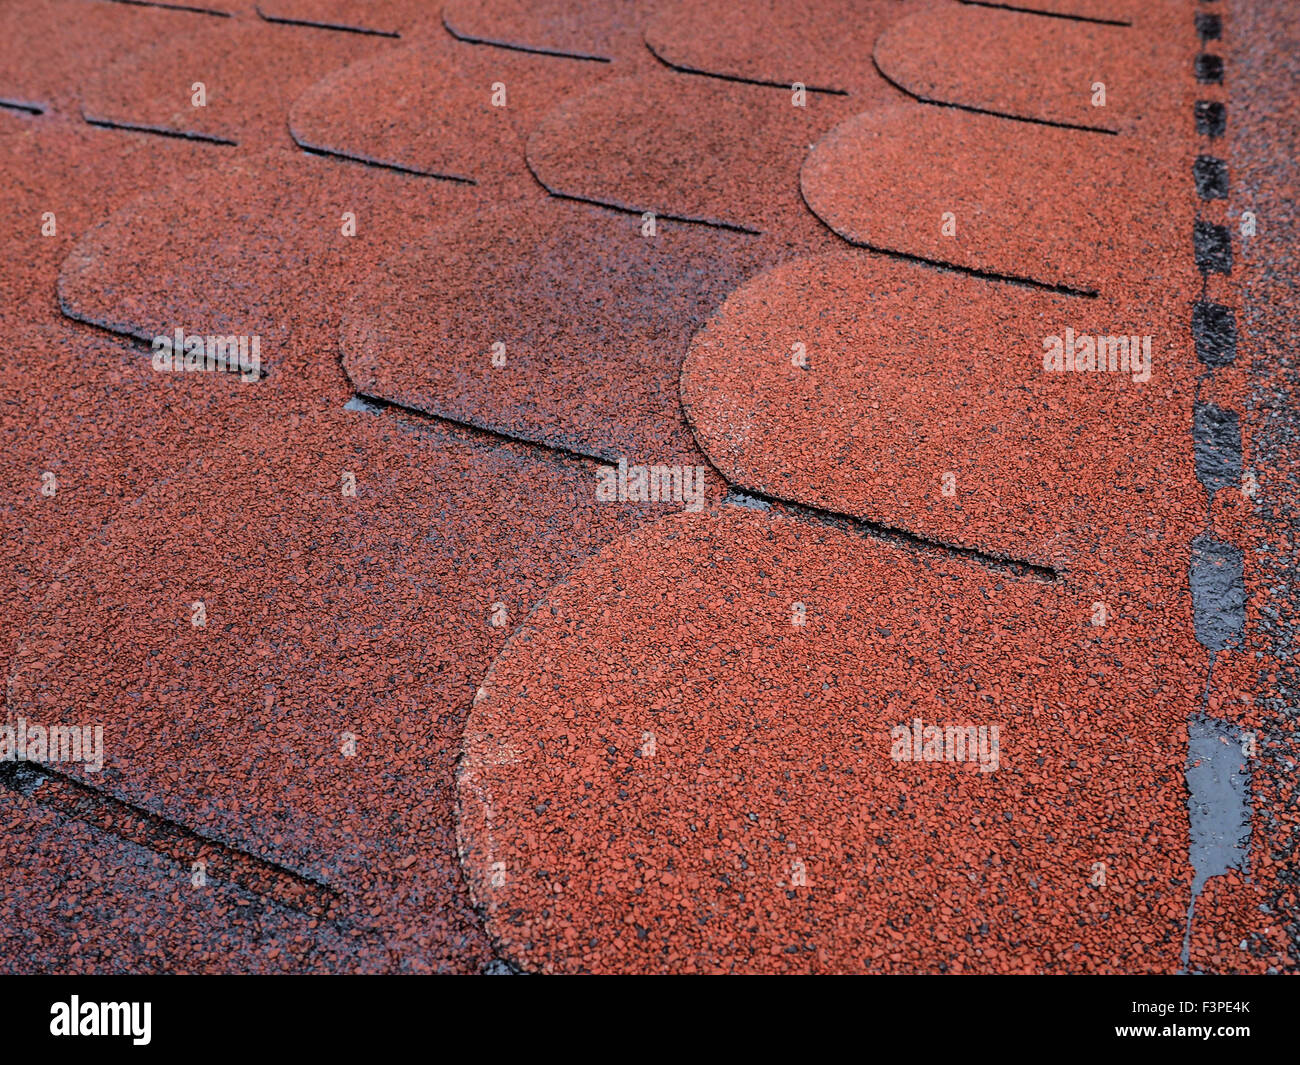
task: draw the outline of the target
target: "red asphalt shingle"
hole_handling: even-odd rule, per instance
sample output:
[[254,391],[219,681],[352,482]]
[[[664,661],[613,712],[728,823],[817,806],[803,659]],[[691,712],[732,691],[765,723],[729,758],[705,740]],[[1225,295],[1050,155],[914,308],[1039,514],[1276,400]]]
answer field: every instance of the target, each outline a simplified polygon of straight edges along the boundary
[[263,19],[277,23],[300,24],[318,29],[395,37],[439,35],[436,3],[429,0],[256,0],[256,10]]
[[6,589],[6,609],[0,613],[0,661],[7,673],[15,642],[65,561],[122,507],[184,463],[186,449],[218,450],[229,435],[247,432],[271,413],[255,394],[256,387],[228,373],[200,381],[206,375],[153,373],[148,357],[115,340],[87,334],[65,322],[6,328],[7,371],[0,389],[0,408],[6,416],[0,426],[0,481],[6,504],[0,511],[0,580]]
[[343,325],[341,344],[344,365],[358,392],[511,435],[616,461],[696,464],[704,462],[682,417],[677,382],[681,358],[695,332],[731,289],[766,265],[779,249],[758,237],[665,221],[652,238],[641,234],[641,220],[578,204],[550,200],[487,211],[411,239],[399,259],[382,264],[358,287]]
[[799,199],[794,175],[812,143],[862,105],[837,96],[809,94],[805,107],[794,106],[790,89],[738,84],[662,70],[639,77],[608,80],[583,95],[566,98],[535,130],[528,143],[528,165],[550,193],[626,210],[771,234],[806,247],[826,246],[821,230]]
[[872,46],[881,30],[918,5],[897,0],[823,0],[795,5],[776,0],[729,0],[706,4],[685,0],[663,4],[645,27],[646,46],[663,62],[679,70],[787,88],[800,83],[810,91],[844,92],[878,89],[879,77],[872,64]]
[[[1180,749],[1163,741],[1186,720],[1193,684],[1151,687],[1155,675],[1176,676],[1137,623],[1089,629],[1087,604],[1067,589],[1011,578],[739,507],[716,513],[668,518],[603,551],[541,602],[486,676],[468,721],[458,784],[463,866],[491,936],[530,970],[550,972],[1011,972],[1168,971],[1178,965],[1189,891]],[[926,726],[997,726],[998,771],[981,771],[979,758],[934,761],[911,738],[917,718]],[[1109,871],[1109,894],[1088,882],[1098,861]],[[992,765],[994,736],[984,732],[982,765]],[[909,734],[901,751],[891,729]]]
[[183,34],[195,28],[194,16],[164,7],[130,5],[99,0],[32,0],[28,2],[7,4],[0,8],[0,102],[29,106],[45,110],[64,110],[75,105],[87,74],[145,40],[156,40]]
[[[391,41],[353,34],[323,35],[302,27],[284,27],[274,32],[254,20],[204,20],[187,34],[156,42],[122,56],[86,82],[80,102],[86,121],[225,140],[247,148],[289,146],[284,115],[296,97],[325,74],[353,61],[390,54],[395,46]],[[176,56],[184,56],[184,75],[177,77]]]
[[1154,95],[1148,90],[1153,79],[1176,80],[1180,56],[1170,54],[1157,35],[1133,33],[1130,27],[1040,17],[1033,14],[947,5],[896,21],[875,40],[874,59],[881,73],[908,94],[925,101],[1066,126],[1156,137],[1175,135],[1187,108],[1181,96]]
[[[478,48],[445,39],[421,43],[337,71],[300,95],[289,114],[293,140],[305,148],[420,174],[492,185],[492,195],[507,198],[537,188],[524,159],[528,132],[564,95],[590,87],[609,72],[604,64],[561,63],[551,58],[497,49]],[[430,112],[443,116],[439,122],[429,122]]]
[[[1195,534],[1194,517],[1203,497],[1188,465],[1182,432],[1191,419],[1189,345],[1179,320],[1167,312],[1039,291],[907,263],[843,252],[783,264],[736,289],[694,340],[682,370],[682,401],[701,445],[727,479],[741,487],[886,525],[937,541],[1084,574],[1121,563],[1152,535],[1173,541]],[[1146,334],[1150,358],[1123,372],[1052,372],[1044,370],[1048,337],[1065,344],[1067,330],[1083,338],[1122,335],[1126,366],[1130,335]]]
[[461,40],[576,59],[633,62],[645,59],[640,26],[657,5],[657,0],[447,0],[442,9],[443,24],[450,33]]
[[60,316],[55,284],[65,256],[78,238],[112,212],[157,185],[160,175],[176,175],[202,165],[212,146],[177,139],[134,137],[48,116],[38,124],[19,114],[0,112],[0,174],[7,192],[0,200],[0,252],[8,263],[22,264],[22,268],[0,272],[0,320],[57,321]]
[[271,426],[190,454],[177,476],[162,481],[93,538],[52,588],[15,660],[8,712],[46,725],[102,721],[107,752],[101,775],[69,765],[63,771],[115,798],[340,893],[330,918],[380,933],[405,968],[455,964],[476,927],[460,887],[450,819],[452,768],[470,695],[515,622],[549,587],[589,554],[667,506],[604,506],[595,500],[596,467],[387,416],[337,410],[297,424]]
[[[221,880],[213,857],[197,847],[180,859],[147,843],[127,839],[57,811],[47,803],[49,784],[41,784],[30,798],[0,789],[0,815],[24,830],[0,835],[0,862],[5,870],[5,891],[0,894],[0,955],[27,970],[72,974],[205,972],[210,973],[315,973],[346,970],[382,971],[390,962],[381,936],[343,927],[268,899],[265,894]],[[466,942],[463,957],[469,962],[489,956],[485,942]]]
[[[148,341],[181,328],[187,333],[259,336],[263,368],[270,374],[263,390],[266,402],[279,402],[282,416],[295,409],[342,406],[350,394],[335,351],[342,306],[336,292],[351,279],[363,276],[402,247],[408,232],[462,215],[481,194],[472,186],[436,181],[289,152],[274,151],[255,156],[235,155],[222,167],[186,175],[129,205],[83,237],[68,256],[58,283],[64,311],[78,320]],[[354,223],[355,237],[343,232]]]
[[1186,188],[1165,155],[1154,156],[1145,143],[1097,133],[1052,127],[902,101],[850,117],[818,141],[802,166],[801,185],[806,204],[839,235],[855,244],[991,274],[1119,297],[1134,289],[1179,290],[1191,272],[1188,257],[1181,254],[1190,225]]
[[[1233,57],[1190,0],[1054,0],[683,4],[666,0],[198,0],[175,8],[94,0],[41,0],[0,10],[0,254],[0,327],[11,358],[0,388],[0,645],[4,722],[104,725],[104,768],[0,764],[0,968],[17,971],[479,972],[509,964],[530,971],[1226,972],[1294,968],[1293,741],[1286,723],[1284,566],[1295,540],[1277,518],[1294,471],[1260,449],[1259,414],[1285,426],[1286,399],[1258,393],[1288,344],[1250,324],[1242,272],[1285,309],[1292,276],[1264,252],[1293,215],[1285,136],[1261,176],[1236,169],[1282,79],[1240,97]],[[1192,723],[1218,728],[1227,772],[1253,805],[1252,835],[1219,867],[1197,852],[1208,800],[1193,793]],[[175,332],[257,339],[265,378],[155,371],[146,344]],[[1044,348],[1059,336],[1151,336],[1151,376],[1044,372]],[[923,727],[999,729],[998,766],[936,752]],[[622,459],[672,498],[641,501]],[[686,468],[701,496],[671,495]]]

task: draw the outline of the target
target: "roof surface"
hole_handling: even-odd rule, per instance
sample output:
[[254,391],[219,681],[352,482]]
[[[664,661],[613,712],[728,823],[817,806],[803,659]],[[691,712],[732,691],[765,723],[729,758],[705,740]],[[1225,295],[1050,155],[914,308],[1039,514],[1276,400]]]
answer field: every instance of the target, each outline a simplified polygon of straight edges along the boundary
[[0,0],[0,324],[8,357],[0,376],[0,811],[0,970],[14,972],[705,972],[1264,973],[1300,966],[1295,632],[1297,529],[1297,15],[1263,0],[819,0],[803,5],[725,0],[194,0]]

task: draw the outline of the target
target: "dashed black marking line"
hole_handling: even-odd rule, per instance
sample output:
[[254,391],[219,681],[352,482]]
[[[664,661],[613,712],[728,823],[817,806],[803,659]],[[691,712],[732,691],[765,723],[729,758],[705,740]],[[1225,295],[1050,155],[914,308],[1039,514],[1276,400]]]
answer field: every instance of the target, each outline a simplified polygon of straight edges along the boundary
[[1193,166],[1193,173],[1198,195],[1202,200],[1226,199],[1228,195],[1228,170],[1226,162],[1213,156],[1199,154]]
[[1195,72],[1197,80],[1202,83],[1222,84],[1224,77],[1224,66],[1222,57],[1211,53],[1200,53],[1195,60]]
[[1204,364],[1212,368],[1229,365],[1236,359],[1238,334],[1234,312],[1228,307],[1208,301],[1201,301],[1194,304],[1192,316],[1192,331],[1197,357]]
[[1223,409],[1212,403],[1196,401],[1193,410],[1193,437],[1195,449],[1195,468],[1198,479],[1206,489],[1211,499],[1218,490],[1240,484],[1242,472],[1242,451],[1240,421],[1238,412]]
[[1204,274],[1212,273],[1231,274],[1232,254],[1230,232],[1226,226],[1198,219],[1194,224],[1193,241],[1196,265]]
[[1226,128],[1226,108],[1224,104],[1216,101],[1198,100],[1195,104],[1195,114],[1196,130],[1198,135],[1216,138],[1224,135]]
[[[1218,490],[1242,484],[1243,452],[1240,414],[1211,403],[1195,401],[1191,428],[1196,476],[1207,492],[1206,529],[1192,540],[1189,578],[1195,638],[1209,651],[1203,705],[1208,699],[1216,654],[1242,645],[1245,627],[1244,553],[1236,546],[1219,541],[1212,532],[1209,509]],[[1249,776],[1236,773],[1237,756],[1219,740],[1238,738],[1232,725],[1211,717],[1205,704],[1189,721],[1186,781],[1189,791],[1189,853],[1197,874],[1188,908],[1181,958],[1182,971],[1188,972],[1196,901],[1207,880],[1232,868],[1245,869],[1248,864],[1251,802]],[[1197,360],[1211,372],[1236,361],[1238,333],[1234,313],[1229,307],[1203,298],[1192,306],[1191,328]],[[1232,273],[1231,233],[1228,227],[1201,219],[1198,205],[1192,240],[1195,263],[1203,275]],[[1193,162],[1192,171],[1198,201],[1228,199],[1229,169],[1226,160],[1201,152]],[[1226,130],[1226,105],[1218,101],[1196,100],[1193,111],[1197,136],[1219,138]],[[1203,52],[1195,58],[1194,71],[1197,82],[1223,84],[1224,58]],[[1219,15],[1197,12],[1193,21],[1200,41],[1221,40],[1224,25]],[[1226,849],[1220,836],[1232,836]]]
[[1216,14],[1197,12],[1195,16],[1195,23],[1198,35],[1202,41],[1219,40],[1222,34],[1222,24],[1220,16]]

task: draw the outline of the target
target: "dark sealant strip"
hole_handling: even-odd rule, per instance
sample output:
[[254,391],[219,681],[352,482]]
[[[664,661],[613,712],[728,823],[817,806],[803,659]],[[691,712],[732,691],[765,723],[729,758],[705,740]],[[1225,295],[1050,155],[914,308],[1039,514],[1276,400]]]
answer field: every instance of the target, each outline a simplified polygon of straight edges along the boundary
[[491,428],[445,415],[434,413],[393,400],[358,392],[343,406],[346,410],[370,414],[392,413],[420,422],[444,424],[469,433],[491,443],[520,445],[546,452],[551,456],[609,467],[616,467],[619,459],[587,452]]
[[[661,55],[647,39],[644,43],[647,49],[660,63],[672,70],[696,76],[708,77],[727,82],[785,89],[789,91],[793,88],[795,83],[725,74],[688,66],[674,62]],[[798,83],[802,85],[806,92],[830,95],[845,96],[851,95],[849,90]]]
[[1199,894],[1210,877],[1223,874],[1232,869],[1244,870],[1251,832],[1249,774],[1246,764],[1245,737],[1241,729],[1230,723],[1197,714],[1189,720],[1187,777],[1189,794],[1188,804],[1191,827],[1191,856],[1194,873],[1193,894]]
[[1242,474],[1242,446],[1239,414],[1235,411],[1225,410],[1213,404],[1198,401],[1194,403],[1192,432],[1195,449],[1195,465],[1197,476],[1212,500],[1218,489],[1238,485]]
[[1202,83],[1222,84],[1224,77],[1224,67],[1222,58],[1216,54],[1202,53],[1195,58],[1195,72],[1197,80]]
[[1194,223],[1193,243],[1196,266],[1204,273],[1214,273],[1231,274],[1232,254],[1230,232],[1226,226],[1200,220]]
[[1198,100],[1195,104],[1195,112],[1196,130],[1198,135],[1218,138],[1224,134],[1226,127],[1226,108],[1223,103],[1216,101]]
[[1203,41],[1216,40],[1220,39],[1222,34],[1222,24],[1220,16],[1216,14],[1197,12],[1195,16],[1195,24],[1198,35]]
[[[1246,738],[1235,725],[1209,716],[1204,710],[1189,718],[1186,775],[1189,823],[1189,857],[1194,873],[1181,956],[1181,972],[1188,972],[1196,901],[1210,878],[1235,869],[1246,871],[1252,810]],[[1217,541],[1208,529],[1193,539],[1189,578],[1196,639],[1210,650],[1203,704],[1208,701],[1216,654],[1228,647],[1241,647],[1245,624],[1244,555],[1236,546]],[[1218,489],[1241,483],[1242,439],[1239,413],[1197,400],[1194,404],[1192,432],[1196,474],[1212,501]],[[1236,357],[1238,328],[1230,308],[1202,300],[1193,305],[1191,326],[1197,358],[1211,370],[1232,363]],[[1201,272],[1231,274],[1231,238],[1228,228],[1198,219],[1193,232],[1194,261]],[[1192,167],[1199,200],[1228,198],[1228,166],[1223,160],[1201,153]],[[1195,105],[1196,132],[1203,137],[1221,137],[1227,121],[1224,104],[1198,100]],[[1200,54],[1194,67],[1198,82],[1223,82],[1223,59],[1217,55]],[[1196,14],[1195,27],[1201,39],[1219,39],[1222,28],[1219,16]]]
[[1230,308],[1216,303],[1201,301],[1194,304],[1192,318],[1192,330],[1197,357],[1203,363],[1212,368],[1228,365],[1235,361],[1237,353],[1237,330],[1234,312]]
[[1190,831],[1190,859],[1194,874],[1182,953],[1182,968],[1186,971],[1190,958],[1190,943],[1196,902],[1209,878],[1227,873],[1230,869],[1246,870],[1251,830],[1250,782],[1243,734],[1236,726],[1197,713],[1189,720],[1186,774]]
[[581,203],[627,214],[640,216],[653,215],[656,219],[710,227],[751,236],[763,236],[762,231],[743,224],[729,221],[670,214],[647,208],[631,206],[613,201],[564,192],[551,187],[540,177],[526,153],[525,161],[529,171],[537,182],[552,198]]
[[[107,324],[80,316],[76,310],[60,296],[59,303],[60,311],[71,327],[93,331],[123,343],[128,347],[143,354],[152,354],[154,337],[127,325]],[[213,366],[209,372],[229,374],[245,377],[249,371],[228,365],[224,367]],[[271,372],[271,368],[259,367],[256,378],[259,382],[268,378]]]
[[144,125],[91,117],[83,112],[83,118],[87,124],[97,128],[113,129],[168,137],[224,146],[238,146],[238,142],[224,137],[197,132],[180,131],[163,127]]
[[1193,539],[1189,580],[1192,599],[1195,634],[1202,645],[1215,652],[1240,643],[1245,621],[1245,601],[1243,553],[1237,547],[1215,540],[1208,531]]
[[1222,160],[1212,156],[1202,154],[1198,156],[1193,165],[1193,175],[1199,197],[1203,200],[1224,199],[1228,198],[1228,165]]
[[412,167],[397,163],[382,162],[346,152],[311,145],[300,138],[290,129],[291,137],[300,150],[307,154],[320,158],[347,162],[369,167],[396,172],[412,176],[469,185],[478,185],[477,179],[453,174],[446,174]]

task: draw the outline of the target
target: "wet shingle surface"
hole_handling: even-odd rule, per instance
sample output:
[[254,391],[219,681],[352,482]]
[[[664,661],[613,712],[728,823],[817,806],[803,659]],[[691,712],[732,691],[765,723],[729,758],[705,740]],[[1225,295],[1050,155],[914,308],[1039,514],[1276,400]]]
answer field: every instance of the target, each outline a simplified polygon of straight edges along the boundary
[[1135,973],[1288,971],[1300,961],[1296,898],[1294,241],[1296,13],[1256,0],[1158,0],[699,2],[668,0],[266,0],[175,5],[46,0],[0,9],[0,332],[0,674],[0,969],[17,972],[644,972]]

